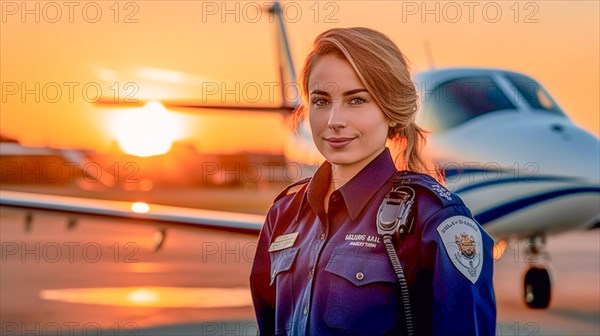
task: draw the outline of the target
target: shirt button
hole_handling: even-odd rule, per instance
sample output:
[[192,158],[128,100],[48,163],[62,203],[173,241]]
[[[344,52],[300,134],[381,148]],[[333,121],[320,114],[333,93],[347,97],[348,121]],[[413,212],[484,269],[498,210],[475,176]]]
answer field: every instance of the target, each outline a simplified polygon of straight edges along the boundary
[[355,276],[357,280],[363,280],[364,278],[364,274],[361,272],[357,272]]
[[308,275],[309,273],[309,277],[312,277],[314,274],[314,268],[312,268],[310,269]]
[[320,241],[321,240],[325,240],[326,236],[325,233],[321,233],[319,236]]
[[339,199],[338,195],[337,194],[333,194],[335,195],[332,195],[331,199],[333,202],[337,202]]
[[303,312],[304,315],[307,315],[309,310],[309,307],[307,306],[305,306]]

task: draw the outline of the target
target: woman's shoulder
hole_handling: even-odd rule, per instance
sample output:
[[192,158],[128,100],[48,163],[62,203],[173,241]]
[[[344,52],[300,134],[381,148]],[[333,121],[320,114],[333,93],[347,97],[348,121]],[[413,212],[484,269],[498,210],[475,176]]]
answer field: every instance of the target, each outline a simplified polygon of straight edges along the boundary
[[393,178],[393,186],[403,185],[411,187],[414,191],[414,201],[412,208],[417,217],[417,221],[423,225],[437,227],[438,224],[450,218],[468,218],[471,222],[475,220],[471,211],[459,196],[449,190],[430,175],[408,171],[399,171]]
[[290,184],[283,189],[274,199],[273,204],[277,203],[286,196],[295,194],[299,192],[305,186],[309,183],[312,177],[308,177],[306,178],[305,178]]
[[312,178],[308,177],[292,183],[284,188],[274,199],[267,214],[268,217],[281,215],[282,213],[286,213],[298,210],[300,204],[309,182]]
[[311,178],[305,178],[286,186],[275,198],[266,215],[266,225],[271,227],[271,231],[276,231],[275,225],[283,231],[287,225],[292,222],[300,209],[305,192]]
[[453,232],[462,228],[466,232],[473,231],[473,235],[480,241],[482,235],[489,239],[473,215],[471,211],[459,196],[449,190],[430,175],[407,171],[399,172],[394,177],[395,183],[403,184],[411,187],[415,190],[415,195],[413,207],[416,211],[418,221],[425,227],[421,228],[426,231],[433,229],[434,232],[438,232],[440,236],[445,241],[455,236],[446,235],[447,227],[454,227]]
[[401,185],[409,186],[415,190],[415,197],[418,199],[423,199],[436,204],[441,208],[456,206],[464,206],[462,199],[456,194],[452,192],[430,175],[406,170],[397,172],[393,178],[392,183],[394,186]]

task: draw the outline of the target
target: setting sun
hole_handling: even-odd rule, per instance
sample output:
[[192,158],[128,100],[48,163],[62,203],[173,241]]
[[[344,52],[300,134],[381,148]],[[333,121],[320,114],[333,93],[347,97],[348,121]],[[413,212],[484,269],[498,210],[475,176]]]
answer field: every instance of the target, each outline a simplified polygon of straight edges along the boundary
[[163,105],[157,102],[150,102],[143,107],[138,109],[130,109],[122,111],[112,122],[112,131],[121,149],[128,154],[144,157],[163,154],[169,151],[173,142],[181,137],[182,125],[175,115],[165,109]]

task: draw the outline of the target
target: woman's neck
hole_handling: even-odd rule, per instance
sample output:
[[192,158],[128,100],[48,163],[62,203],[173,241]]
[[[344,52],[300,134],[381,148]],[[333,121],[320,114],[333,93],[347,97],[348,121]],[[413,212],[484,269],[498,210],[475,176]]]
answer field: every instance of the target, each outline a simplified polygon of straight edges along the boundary
[[361,170],[359,169],[349,169],[350,167],[342,165],[331,164],[331,181],[328,190],[324,199],[324,207],[326,214],[328,211],[329,199],[332,192],[337,190],[345,184]]
[[331,163],[331,181],[328,192],[326,194],[324,201],[324,208],[327,213],[328,209],[329,197],[333,191],[337,190],[347,183],[374,159],[385,150],[385,147],[380,150],[374,153],[368,157],[360,161],[350,165],[344,165]]
[[344,185],[356,175],[373,160],[385,150],[385,146],[379,150],[373,153],[369,156],[358,162],[349,165],[343,164],[339,164],[331,163],[331,179],[330,192],[338,189]]
[[348,167],[343,165],[332,164],[330,190],[333,191],[338,189],[345,184],[361,170],[359,169],[352,169],[352,167]]

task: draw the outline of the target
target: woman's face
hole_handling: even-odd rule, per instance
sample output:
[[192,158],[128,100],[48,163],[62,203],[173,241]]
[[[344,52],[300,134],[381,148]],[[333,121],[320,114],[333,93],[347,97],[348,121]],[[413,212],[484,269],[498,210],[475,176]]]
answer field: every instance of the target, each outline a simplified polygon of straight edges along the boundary
[[385,149],[389,120],[381,110],[356,74],[349,62],[331,55],[319,57],[313,68],[308,80],[308,90],[309,120],[313,139],[318,149],[329,162],[344,167],[352,167],[360,170]]

